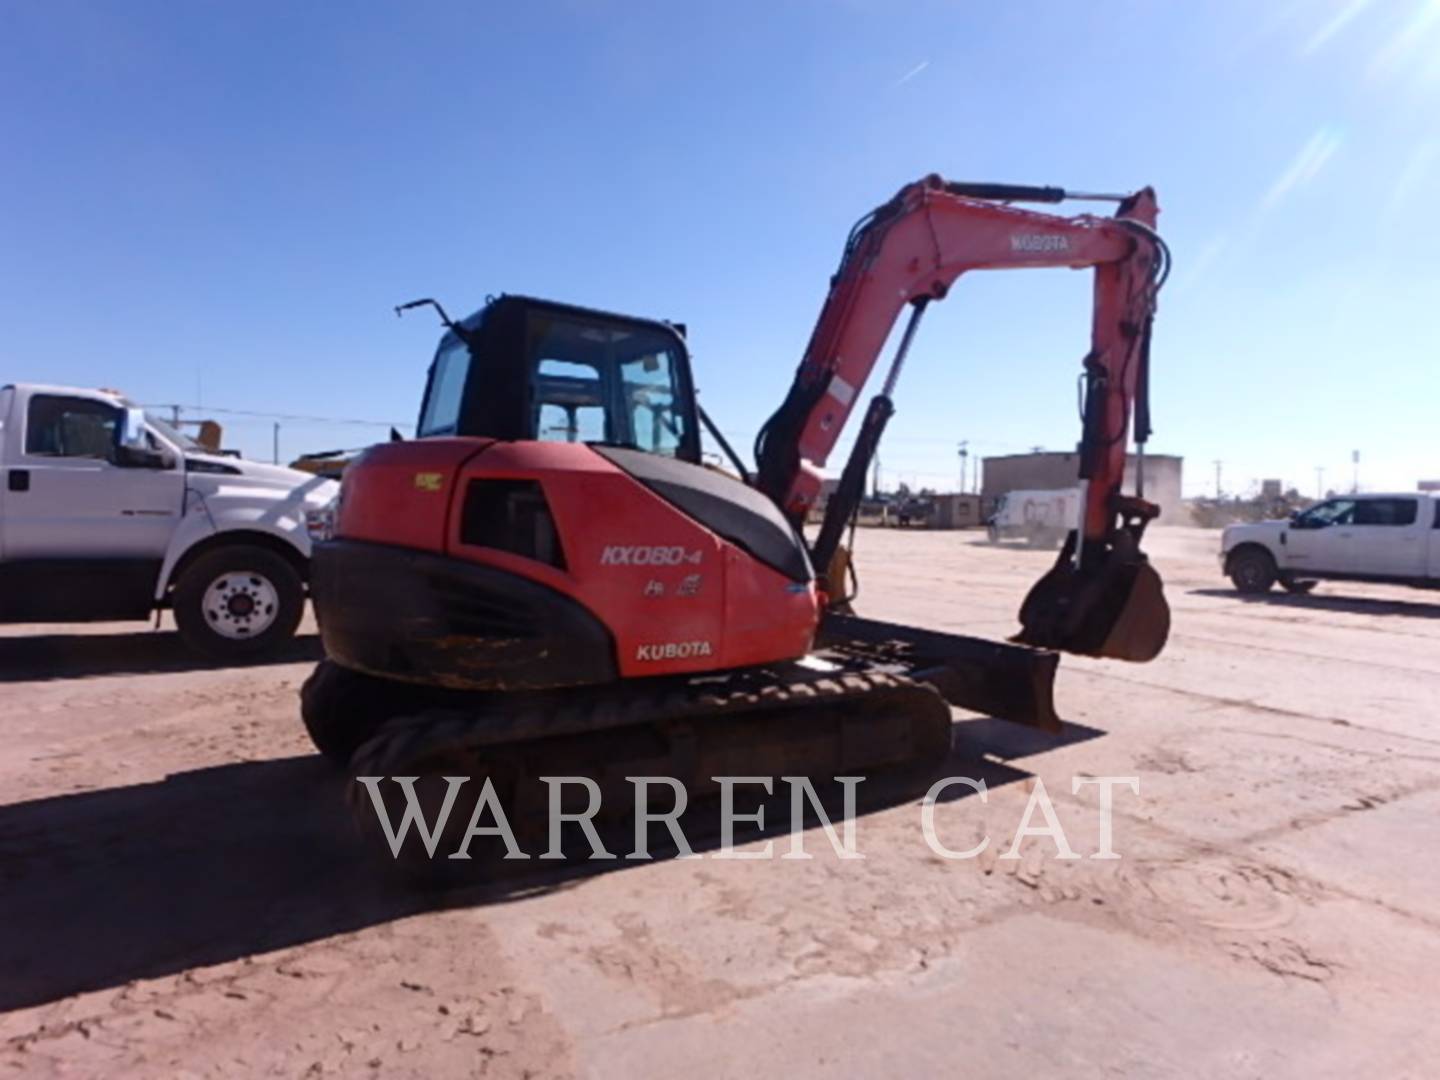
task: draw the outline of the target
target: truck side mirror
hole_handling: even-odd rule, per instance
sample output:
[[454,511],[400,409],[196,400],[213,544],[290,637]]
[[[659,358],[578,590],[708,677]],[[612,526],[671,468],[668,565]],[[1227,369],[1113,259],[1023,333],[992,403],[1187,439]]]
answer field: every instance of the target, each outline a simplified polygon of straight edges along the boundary
[[143,409],[131,407],[123,410],[122,416],[115,432],[115,448],[112,460],[119,467],[167,470],[176,465],[174,455],[167,450],[152,448],[149,442]]
[[123,410],[121,420],[116,433],[117,447],[123,450],[139,451],[148,449],[144,412],[141,408],[129,407]]

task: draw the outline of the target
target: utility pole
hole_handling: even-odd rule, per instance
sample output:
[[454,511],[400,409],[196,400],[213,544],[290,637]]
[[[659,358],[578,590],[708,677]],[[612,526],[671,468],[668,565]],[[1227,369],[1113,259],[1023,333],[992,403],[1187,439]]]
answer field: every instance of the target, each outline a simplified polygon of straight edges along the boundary
[[1222,496],[1222,468],[1223,462],[1219,459],[1213,461],[1215,468],[1216,499],[1220,500]]
[[273,463],[277,465],[280,463],[279,445],[280,431],[280,423],[277,421],[273,423],[273,440],[272,445],[273,459]]
[[964,494],[966,490],[966,483],[968,456],[968,440],[961,440],[958,445],[958,454],[960,461],[959,484],[958,492]]
[[873,460],[872,479],[872,498],[879,500],[880,490],[881,464],[879,456],[877,452]]
[[1360,451],[1357,449],[1352,452],[1352,462],[1354,467],[1352,489],[1352,494],[1358,494],[1359,490],[1359,479],[1358,481],[1360,458]]
[[1323,466],[1316,466],[1317,486],[1317,499],[1324,499],[1324,488],[1323,479],[1325,470]]

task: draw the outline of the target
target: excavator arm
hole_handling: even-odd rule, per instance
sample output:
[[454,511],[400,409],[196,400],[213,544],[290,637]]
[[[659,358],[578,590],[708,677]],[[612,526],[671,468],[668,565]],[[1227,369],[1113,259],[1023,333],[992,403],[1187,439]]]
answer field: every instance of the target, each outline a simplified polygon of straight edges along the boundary
[[[947,182],[934,175],[907,186],[853,228],[829,293],[786,400],[763,428],[756,444],[757,482],[799,527],[817,498],[825,466],[903,308],[911,313],[881,393],[871,402],[854,449],[811,551],[822,577],[835,577],[840,538],[862,495],[865,473],[893,408],[891,394],[927,303],[944,298],[959,275],[972,270],[1053,267],[1094,268],[1092,344],[1083,362],[1084,401],[1078,472],[1083,495],[1082,517],[1053,570],[1036,585],[1022,608],[1020,642],[1142,661],[1158,653],[1168,632],[1168,613],[1157,577],[1138,547],[1145,524],[1159,512],[1153,505],[1121,492],[1133,415],[1136,442],[1142,446],[1149,436],[1148,389],[1149,339],[1158,290],[1168,266],[1168,252],[1154,229],[1158,205],[1149,187],[1128,196],[1072,196],[1061,189]],[[1108,198],[1119,204],[1113,217],[1063,217],[1010,206],[1013,201],[1058,202],[1068,198]],[[844,583],[828,579],[825,590],[834,596]]]

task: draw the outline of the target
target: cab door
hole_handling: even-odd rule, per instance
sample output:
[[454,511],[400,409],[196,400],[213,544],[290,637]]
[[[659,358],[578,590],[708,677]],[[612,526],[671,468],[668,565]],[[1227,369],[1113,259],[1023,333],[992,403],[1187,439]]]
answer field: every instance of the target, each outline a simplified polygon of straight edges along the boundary
[[1418,497],[1365,497],[1356,502],[1350,572],[1358,574],[1402,578],[1416,578],[1424,576],[1426,572],[1428,529],[1420,527]]
[[177,454],[169,453],[164,467],[122,467],[114,462],[117,429],[123,410],[101,399],[44,393],[32,395],[25,405],[21,431],[11,434],[4,508],[3,554],[6,582],[0,601],[0,619],[57,620],[146,617],[168,543],[184,508],[184,472]]
[[1299,573],[1307,572],[1340,574],[1350,570],[1354,537],[1355,500],[1347,498],[1329,500],[1311,508],[1299,516],[1285,532],[1283,538],[1286,548],[1285,569]]

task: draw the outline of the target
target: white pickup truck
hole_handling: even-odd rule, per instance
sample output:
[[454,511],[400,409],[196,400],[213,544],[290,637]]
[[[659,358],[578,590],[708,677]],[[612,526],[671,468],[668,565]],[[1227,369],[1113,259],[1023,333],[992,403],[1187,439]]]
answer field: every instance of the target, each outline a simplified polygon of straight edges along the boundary
[[212,454],[167,424],[114,392],[18,383],[0,390],[0,623],[141,620],[168,606],[186,643],[217,659],[256,655],[291,638],[303,612],[312,529],[323,530],[338,484],[303,472]]
[[1431,588],[1440,587],[1440,497],[1427,493],[1349,495],[1331,498],[1292,516],[1290,520],[1231,525],[1223,531],[1221,566],[1241,593],[1264,593],[1277,582],[1290,592],[1307,592],[1321,579],[1384,582]]

